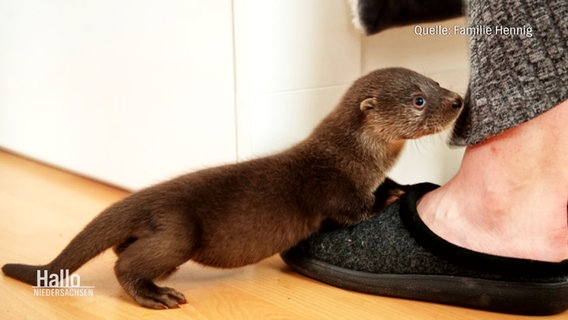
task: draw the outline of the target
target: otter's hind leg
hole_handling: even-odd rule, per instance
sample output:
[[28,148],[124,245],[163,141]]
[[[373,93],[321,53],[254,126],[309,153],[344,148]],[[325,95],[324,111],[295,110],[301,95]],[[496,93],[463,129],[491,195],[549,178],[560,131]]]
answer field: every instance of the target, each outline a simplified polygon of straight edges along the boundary
[[118,281],[127,293],[139,304],[145,307],[156,309],[178,308],[180,304],[188,303],[183,294],[171,288],[157,286],[153,281],[176,268],[191,258],[191,241],[163,232],[139,238],[121,251],[115,266],[115,271]]

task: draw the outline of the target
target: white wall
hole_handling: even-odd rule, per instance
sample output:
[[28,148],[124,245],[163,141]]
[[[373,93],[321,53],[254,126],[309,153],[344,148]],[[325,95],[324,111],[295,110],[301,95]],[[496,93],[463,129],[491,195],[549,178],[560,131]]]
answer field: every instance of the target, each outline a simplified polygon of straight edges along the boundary
[[232,1],[168,0],[108,0],[86,1],[51,0],[0,0],[0,146],[99,179],[124,187],[134,189],[182,172],[221,162],[236,161],[232,11]]
[[[249,158],[284,149],[307,136],[320,119],[334,106],[353,80],[374,68],[398,65],[412,68],[436,78],[441,84],[464,93],[468,81],[465,38],[416,37],[410,28],[397,28],[372,37],[363,37],[352,27],[348,2],[344,0],[220,0],[210,1],[188,0],[108,0],[86,1],[52,0],[0,0],[0,146],[70,170],[130,189],[137,189],[168,177],[207,166]],[[392,176],[405,183],[427,180],[441,183],[451,176],[459,163],[460,151],[449,152],[444,139],[435,136],[409,145]]]
[[235,0],[235,40],[236,54],[239,155],[241,159],[281,150],[306,137],[317,123],[332,109],[353,80],[359,77],[361,68],[361,48],[360,35],[353,28],[350,22],[350,13],[347,0]]

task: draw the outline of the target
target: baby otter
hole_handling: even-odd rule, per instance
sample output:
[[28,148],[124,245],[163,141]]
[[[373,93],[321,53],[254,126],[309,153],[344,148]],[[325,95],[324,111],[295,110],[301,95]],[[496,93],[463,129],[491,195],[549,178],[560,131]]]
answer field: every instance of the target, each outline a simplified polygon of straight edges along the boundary
[[183,294],[171,288],[157,286],[153,280],[169,272],[190,259],[205,265],[224,268],[237,267],[254,263],[290,248],[317,231],[325,220],[346,226],[370,217],[378,207],[392,197],[382,194],[374,194],[398,156],[405,141],[440,131],[451,124],[459,114],[462,104],[460,96],[439,86],[436,82],[413,71],[401,68],[389,68],[375,71],[359,79],[351,86],[335,109],[320,123],[306,140],[281,153],[248,161],[206,169],[184,175],[137,192],[110,206],[91,221],[51,263],[39,266],[6,263],[1,270],[7,275],[35,286],[38,271],[54,273],[67,269],[71,273],[108,248],[113,247],[118,256],[115,268],[116,277],[123,288],[140,305],[151,308],[175,308],[187,301]]

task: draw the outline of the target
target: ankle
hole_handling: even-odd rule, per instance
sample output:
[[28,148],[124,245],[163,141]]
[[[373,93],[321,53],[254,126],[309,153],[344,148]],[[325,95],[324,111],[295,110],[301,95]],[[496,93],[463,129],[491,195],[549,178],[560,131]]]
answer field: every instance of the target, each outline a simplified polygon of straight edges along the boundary
[[562,110],[564,116],[553,110],[546,114],[488,140],[484,143],[467,148],[459,171],[455,177],[443,187],[428,194],[420,201],[417,209],[425,224],[441,237],[457,245],[481,252],[514,257],[551,261],[568,259],[568,223],[567,219],[568,181],[568,128],[556,129],[566,131],[559,135],[541,130],[543,126],[555,127],[557,119],[561,119],[568,114],[568,103]]
[[424,196],[416,208],[425,224],[441,237],[457,245],[480,252],[504,256],[549,261],[558,261],[568,259],[568,221],[567,216],[568,186],[568,127],[568,100],[546,113],[477,145],[467,148],[460,169],[455,177],[444,186]]
[[426,225],[437,235],[454,244],[474,251],[501,256],[556,262],[568,259],[568,228],[566,222],[566,207],[554,206],[541,207],[537,198],[541,195],[533,197],[522,196],[520,201],[517,197],[504,197],[505,201],[499,201],[500,197],[493,197],[497,202],[485,201],[485,193],[469,189],[456,188],[459,183],[454,180],[442,187],[427,194],[419,201],[417,209],[420,216]]

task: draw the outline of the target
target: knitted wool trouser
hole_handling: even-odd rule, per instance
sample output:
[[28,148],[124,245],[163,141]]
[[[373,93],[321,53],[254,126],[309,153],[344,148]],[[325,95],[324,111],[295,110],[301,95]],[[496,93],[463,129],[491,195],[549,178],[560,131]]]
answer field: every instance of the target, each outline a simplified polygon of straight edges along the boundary
[[568,98],[568,0],[470,0],[468,4],[469,27],[491,27],[491,34],[474,34],[470,36],[470,61],[471,72],[465,110],[458,120],[451,143],[455,145],[470,145],[478,143],[507,129],[514,127],[535,117],[552,108]]

